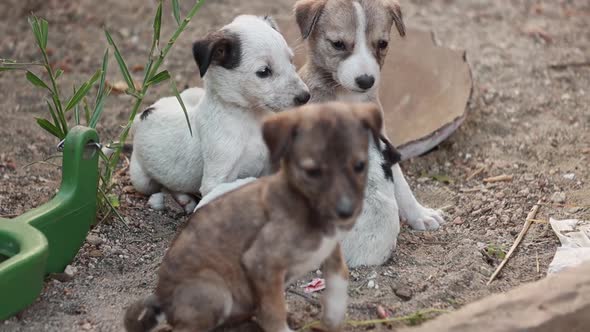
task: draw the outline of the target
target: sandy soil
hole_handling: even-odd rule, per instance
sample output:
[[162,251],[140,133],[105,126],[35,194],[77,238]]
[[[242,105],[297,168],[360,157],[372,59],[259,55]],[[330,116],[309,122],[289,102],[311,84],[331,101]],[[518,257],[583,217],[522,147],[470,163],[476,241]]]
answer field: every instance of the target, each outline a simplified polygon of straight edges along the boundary
[[[522,283],[542,279],[558,243],[546,223],[535,223],[498,280],[486,287],[485,283],[499,262],[496,248],[507,251],[521,228],[528,211],[539,198],[547,199],[536,218],[561,217],[590,218],[590,191],[588,163],[590,156],[590,29],[590,5],[584,0],[556,1],[435,1],[415,0],[403,2],[407,25],[434,30],[443,45],[466,50],[473,70],[475,85],[467,121],[451,138],[427,155],[402,164],[418,197],[428,206],[446,208],[448,222],[440,231],[419,233],[403,228],[397,251],[385,266],[351,271],[349,318],[358,320],[377,319],[377,305],[396,316],[432,308],[451,310],[492,293],[505,291]],[[19,315],[0,323],[0,331],[120,331],[123,307],[152,290],[158,264],[176,230],[186,219],[178,208],[161,213],[146,209],[146,198],[121,191],[130,182],[125,174],[119,181],[123,214],[129,223],[110,219],[96,227],[72,265],[78,270],[70,282],[49,279],[39,300]],[[38,57],[25,15],[32,10],[50,21],[51,60],[67,71],[61,82],[64,90],[90,76],[99,66],[106,43],[101,26],[109,27],[131,66],[142,64],[148,51],[155,1],[82,0],[65,5],[60,0],[0,2],[0,57],[34,61]],[[29,86],[23,75],[1,73],[0,86],[0,217],[12,217],[49,200],[59,184],[59,167],[46,164],[26,165],[54,154],[56,141],[36,126],[33,117],[47,116],[41,92]],[[211,29],[218,27],[239,13],[265,13],[288,16],[293,0],[260,1],[217,0],[207,3],[175,47],[166,64],[180,86],[195,84],[197,74],[190,50],[191,41]],[[113,138],[131,108],[130,96],[111,96],[99,132],[104,142]],[[318,318],[318,309],[310,301],[288,292],[294,329]],[[484,185],[483,178],[503,174],[514,176],[512,181]],[[172,16],[166,13],[163,34],[169,36],[174,26]],[[170,93],[165,86],[153,90],[148,102]],[[113,61],[108,72],[112,81],[119,80],[116,65]],[[391,327],[372,325],[367,330],[386,330]],[[483,167],[484,171],[468,180],[468,176]]]

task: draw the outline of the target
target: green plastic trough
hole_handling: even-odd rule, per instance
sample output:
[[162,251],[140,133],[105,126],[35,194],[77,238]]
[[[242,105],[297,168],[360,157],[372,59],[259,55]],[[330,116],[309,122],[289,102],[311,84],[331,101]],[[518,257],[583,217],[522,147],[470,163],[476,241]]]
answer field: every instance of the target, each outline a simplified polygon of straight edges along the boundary
[[62,272],[75,256],[84,242],[91,225],[95,223],[98,179],[98,136],[95,130],[79,126],[71,129],[64,142],[63,151],[62,181],[59,192],[51,201],[20,216],[13,219],[0,219],[0,320],[10,317],[34,302],[42,290],[45,274]]

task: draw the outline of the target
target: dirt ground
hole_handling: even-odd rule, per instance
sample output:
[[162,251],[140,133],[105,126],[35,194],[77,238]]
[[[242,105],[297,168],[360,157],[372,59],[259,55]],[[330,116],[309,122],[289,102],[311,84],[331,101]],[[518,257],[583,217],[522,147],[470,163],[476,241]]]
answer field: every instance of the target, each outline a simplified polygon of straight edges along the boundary
[[[510,289],[520,284],[542,278],[558,244],[546,222],[536,222],[498,279],[488,286],[484,285],[499,262],[500,250],[508,251],[534,202],[546,198],[536,219],[545,220],[551,217],[590,218],[590,189],[588,164],[590,155],[590,4],[585,0],[536,1],[436,1],[415,0],[402,2],[407,25],[434,30],[442,45],[466,50],[476,81],[467,119],[461,128],[433,152],[402,164],[418,198],[426,205],[446,209],[448,223],[436,232],[415,232],[404,226],[393,258],[382,267],[351,270],[349,317],[356,320],[376,319],[378,305],[394,317],[432,308],[452,310],[486,295]],[[146,208],[146,198],[121,191],[130,184],[126,174],[119,179],[123,214],[128,224],[112,219],[94,228],[86,244],[72,264],[76,271],[73,280],[66,282],[48,279],[41,298],[19,315],[0,323],[0,331],[120,331],[123,307],[153,290],[157,266],[176,230],[186,221],[179,208],[157,213]],[[105,24],[112,32],[130,66],[143,64],[148,51],[155,0],[84,0],[73,2],[3,0],[0,5],[0,58],[34,60],[38,58],[26,16],[31,10],[49,20],[51,60],[67,72],[60,82],[64,92],[99,68],[106,42],[101,29]],[[41,92],[31,87],[21,73],[0,73],[0,217],[13,217],[49,200],[59,185],[59,167],[47,164],[27,165],[55,154],[56,141],[35,125],[34,117],[47,116]],[[182,87],[196,83],[197,70],[191,55],[191,42],[209,30],[224,24],[240,13],[289,15],[294,0],[259,1],[209,0],[178,42],[165,64]],[[130,96],[111,96],[98,132],[104,141],[114,138],[132,105]],[[288,292],[293,329],[318,318],[319,312],[310,300]],[[162,35],[168,37],[175,25],[167,7]],[[513,181],[483,184],[483,178],[505,174],[513,177]],[[166,85],[153,89],[148,102],[170,93]],[[114,60],[108,69],[111,81],[120,80]],[[372,325],[355,330],[388,330],[396,327]],[[183,1],[183,10],[188,10],[191,1]],[[312,279],[311,274],[292,289]],[[467,178],[482,167],[480,174]]]

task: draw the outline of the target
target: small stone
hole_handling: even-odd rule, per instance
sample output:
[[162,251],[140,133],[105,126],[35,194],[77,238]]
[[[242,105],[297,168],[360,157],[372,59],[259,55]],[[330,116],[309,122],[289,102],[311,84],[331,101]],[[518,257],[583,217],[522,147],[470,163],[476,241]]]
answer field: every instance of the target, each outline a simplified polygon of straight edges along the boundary
[[87,331],[92,329],[92,325],[88,322],[84,323],[81,327],[83,331],[84,330]]
[[525,174],[523,178],[524,178],[525,181],[533,181],[535,179],[534,175],[530,174],[531,173],[526,173],[528,174]]
[[369,280],[368,284],[367,282],[367,287],[371,289],[375,288],[376,284],[374,280]]
[[555,203],[563,204],[566,200],[566,196],[564,192],[555,192],[551,197],[551,201]]
[[92,245],[97,246],[103,243],[105,241],[99,237],[93,234],[89,234],[86,239],[87,242]]
[[71,278],[75,277],[74,276],[77,272],[77,268],[74,267],[70,265],[67,265],[64,271],[64,273],[70,277]]
[[96,249],[89,252],[89,254],[90,257],[101,257],[105,255],[102,252],[102,251]]
[[401,285],[399,286],[398,286],[393,289],[396,296],[397,296],[404,301],[408,301],[412,298],[413,294],[412,290],[406,285]]
[[460,225],[464,223],[464,222],[460,216],[456,217],[453,221],[453,224],[458,225]]
[[575,174],[573,173],[566,173],[568,174],[564,174],[563,177],[564,178],[568,180],[574,180],[575,178]]
[[507,215],[505,214],[500,216],[500,221],[501,219],[502,223],[506,224],[510,222],[510,217]]

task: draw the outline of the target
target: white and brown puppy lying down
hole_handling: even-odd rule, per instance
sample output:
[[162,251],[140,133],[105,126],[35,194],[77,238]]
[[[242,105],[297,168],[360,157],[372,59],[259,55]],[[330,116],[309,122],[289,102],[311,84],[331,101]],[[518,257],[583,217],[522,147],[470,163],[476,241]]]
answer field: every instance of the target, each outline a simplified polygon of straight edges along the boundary
[[368,148],[372,137],[379,136],[383,119],[376,104],[360,104],[327,103],[304,106],[297,110],[271,116],[264,122],[262,132],[274,164],[281,164],[278,172],[248,184],[213,201],[193,215],[184,229],[174,240],[160,267],[158,284],[154,295],[131,306],[124,317],[127,331],[147,331],[157,323],[156,316],[162,314],[175,331],[210,331],[219,326],[255,318],[265,332],[282,332],[291,331],[286,322],[285,287],[322,264],[327,285],[323,300],[324,307],[323,324],[333,330],[343,324],[347,303],[347,268],[341,255],[339,242],[345,234],[353,228],[356,218],[361,211],[367,178]]
[[193,53],[204,81],[204,89],[194,88],[184,91],[181,96],[186,105],[193,133],[191,137],[181,106],[175,97],[163,98],[144,111],[134,124],[135,131],[130,169],[131,183],[140,192],[151,196],[149,202],[151,207],[158,210],[164,208],[164,190],[169,191],[188,214],[196,207],[195,194],[206,194],[219,184],[250,176],[258,177],[269,172],[268,156],[260,132],[260,126],[263,116],[306,103],[310,97],[308,89],[298,76],[292,63],[293,53],[271,19],[242,14],[221,29],[194,43]]
[[[400,7],[395,0],[300,0],[295,5],[295,16],[303,37],[308,43],[309,52],[306,63],[299,73],[312,92],[311,102],[339,101],[358,101],[379,103],[378,90],[380,71],[388,50],[391,29],[394,25],[401,36],[406,35]],[[342,243],[343,252],[348,265],[354,267],[362,265],[381,265],[387,260],[395,249],[400,228],[400,216],[407,221],[412,228],[419,230],[436,230],[443,221],[442,212],[422,206],[415,198],[398,164],[400,158],[385,136],[381,136],[377,145],[371,144],[369,155],[370,160],[364,207],[353,230],[346,236]],[[199,208],[222,194],[254,179],[241,179],[232,183],[222,184],[199,202]]]

